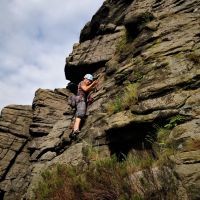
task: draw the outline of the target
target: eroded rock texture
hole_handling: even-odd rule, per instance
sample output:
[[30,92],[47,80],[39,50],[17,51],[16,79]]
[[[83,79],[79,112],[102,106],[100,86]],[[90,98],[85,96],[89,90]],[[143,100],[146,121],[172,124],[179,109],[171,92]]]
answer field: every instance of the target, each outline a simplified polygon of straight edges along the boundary
[[29,131],[29,127],[32,122],[32,111],[31,106],[24,106],[12,105],[4,108],[1,113],[0,124],[0,152],[1,150],[0,157],[1,157],[0,164],[0,179],[1,181],[0,186],[1,190],[0,194],[1,198],[5,197],[5,199],[14,199],[19,198],[25,193],[30,180],[29,178],[30,172],[30,168],[31,168],[29,160],[30,156],[27,150],[27,143],[30,138]]
[[[87,23],[81,32],[79,44],[75,44],[72,52],[66,60],[65,70],[66,78],[76,83],[80,81],[85,73],[92,73],[100,78],[97,92],[93,94],[94,102],[88,107],[87,116],[82,127],[79,141],[71,141],[69,137],[71,130],[74,112],[67,103],[67,99],[72,93],[66,89],[46,90],[39,89],[36,93],[32,106],[9,106],[3,109],[0,117],[1,171],[0,196],[6,199],[29,199],[34,198],[33,189],[36,185],[40,177],[40,172],[50,166],[60,163],[65,163],[76,165],[84,160],[82,150],[87,143],[91,143],[95,147],[100,149],[102,156],[109,156],[114,153],[118,156],[133,153],[152,150],[152,145],[145,141],[145,137],[150,133],[156,134],[155,125],[163,126],[170,123],[170,117],[181,116],[183,120],[173,125],[168,139],[175,144],[176,152],[170,159],[175,163],[174,167],[165,171],[153,170],[152,176],[157,182],[158,190],[148,190],[153,193],[161,192],[168,173],[178,186],[178,194],[175,199],[200,199],[200,184],[199,180],[200,172],[199,156],[200,124],[200,2],[196,0],[164,0],[160,1],[156,0],[107,0],[94,16],[91,21]],[[137,85],[137,97],[122,111],[109,115],[106,108],[110,101],[114,101],[125,93],[125,87],[130,84]],[[133,177],[136,183],[140,176],[149,177],[145,171],[136,173]],[[157,175],[163,172],[163,177]],[[138,186],[138,192],[142,189]]]

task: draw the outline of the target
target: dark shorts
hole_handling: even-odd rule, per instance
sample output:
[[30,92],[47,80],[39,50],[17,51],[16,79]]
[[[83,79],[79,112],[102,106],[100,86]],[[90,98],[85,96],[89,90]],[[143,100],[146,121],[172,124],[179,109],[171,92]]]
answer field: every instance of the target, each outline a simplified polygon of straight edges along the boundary
[[86,102],[83,100],[79,100],[78,102],[77,100],[76,109],[76,117],[83,118],[85,116],[86,112]]

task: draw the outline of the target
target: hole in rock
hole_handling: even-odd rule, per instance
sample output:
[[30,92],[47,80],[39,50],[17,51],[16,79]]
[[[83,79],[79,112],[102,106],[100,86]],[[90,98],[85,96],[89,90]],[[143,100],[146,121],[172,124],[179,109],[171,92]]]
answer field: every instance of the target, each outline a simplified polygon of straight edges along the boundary
[[[153,141],[155,141],[156,137],[156,131],[153,125],[155,123],[133,123],[121,128],[112,129],[107,132],[107,141],[109,141],[109,148],[112,156],[114,153],[120,161],[125,160],[128,155],[130,152],[134,150],[138,152],[142,152],[144,151],[148,152],[153,156],[154,156],[152,148]],[[151,140],[146,139],[151,137]]]
[[[166,113],[159,116],[151,122],[138,122],[131,123],[123,127],[119,128],[113,128],[107,131],[107,140],[109,144],[109,147],[111,155],[116,155],[119,161],[123,161],[131,153],[135,153],[142,156],[146,153],[153,157],[153,158],[157,159],[157,154],[153,148],[154,143],[157,142],[159,134],[161,134],[160,136],[166,139],[171,130],[178,125],[186,122],[192,119],[191,117],[173,113]],[[164,136],[162,132],[159,133],[163,129],[167,131]]]

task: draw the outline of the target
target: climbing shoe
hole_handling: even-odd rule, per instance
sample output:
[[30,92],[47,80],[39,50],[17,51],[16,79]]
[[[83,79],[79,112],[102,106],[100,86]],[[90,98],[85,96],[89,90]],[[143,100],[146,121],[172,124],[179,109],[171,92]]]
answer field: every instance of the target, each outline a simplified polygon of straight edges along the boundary
[[73,131],[72,134],[71,132],[69,136],[70,138],[71,139],[77,140],[75,139],[77,139],[77,135],[81,132],[78,130]]

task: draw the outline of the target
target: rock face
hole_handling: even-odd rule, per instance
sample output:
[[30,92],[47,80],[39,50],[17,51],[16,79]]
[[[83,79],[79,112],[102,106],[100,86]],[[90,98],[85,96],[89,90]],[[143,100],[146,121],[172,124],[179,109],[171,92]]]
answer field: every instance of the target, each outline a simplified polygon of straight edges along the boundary
[[[0,198],[6,199],[29,199],[34,198],[32,191],[38,181],[40,172],[49,166],[59,163],[66,163],[74,165],[84,161],[82,150],[88,142],[100,149],[102,156],[109,156],[115,154],[120,157],[121,153],[127,155],[131,152],[151,150],[153,146],[144,140],[149,133],[156,134],[155,125],[162,127],[166,126],[170,127],[170,133],[168,139],[175,144],[176,153],[169,158],[175,163],[172,172],[179,185],[179,193],[177,199],[200,199],[200,184],[199,180],[200,172],[199,156],[200,124],[200,1],[172,0],[167,1],[149,0],[107,0],[93,17],[91,21],[87,23],[81,32],[79,44],[75,44],[72,52],[66,60],[65,71],[66,78],[76,83],[80,81],[85,73],[92,73],[100,78],[97,92],[93,94],[94,102],[88,107],[87,116],[83,123],[79,141],[71,141],[69,137],[73,120],[73,111],[67,103],[67,99],[72,93],[66,89],[45,90],[39,89],[36,93],[32,106],[9,106],[2,109],[0,121],[1,168]],[[122,109],[108,114],[108,105],[111,100],[112,105],[126,93],[125,88],[131,85],[137,86],[135,98]]]
[[29,138],[30,140],[29,128],[32,121],[32,110],[31,106],[22,106],[12,105],[4,108],[1,113],[0,124],[0,148],[1,152],[0,154],[1,158],[0,163],[0,181],[1,179],[0,188],[1,188],[0,195],[2,199],[4,195],[4,197],[10,199],[14,199],[18,198],[19,199],[22,194],[25,193],[30,180],[29,177],[30,173],[29,172],[31,166],[29,160],[30,156],[27,150],[27,145]]

